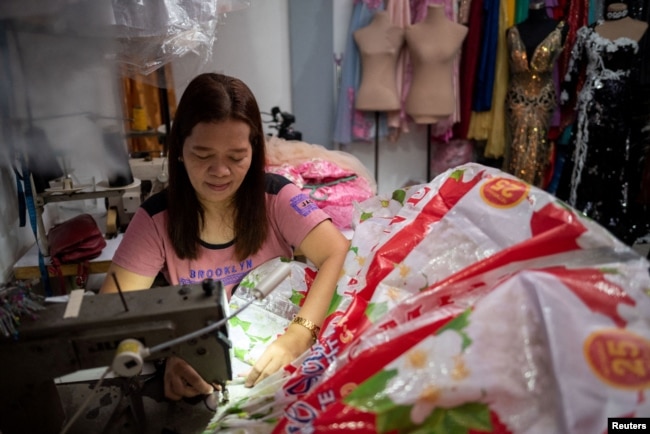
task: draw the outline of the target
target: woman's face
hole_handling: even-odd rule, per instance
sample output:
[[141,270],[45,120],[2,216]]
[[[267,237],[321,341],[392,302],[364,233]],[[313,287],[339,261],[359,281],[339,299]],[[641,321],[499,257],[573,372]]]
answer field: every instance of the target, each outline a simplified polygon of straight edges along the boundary
[[193,127],[191,133],[185,140],[182,153],[185,167],[192,185],[201,203],[209,203],[224,204],[229,202],[242,183],[251,165],[252,153],[252,147],[249,140],[250,128],[245,122],[234,120],[228,120],[217,123],[199,123]]

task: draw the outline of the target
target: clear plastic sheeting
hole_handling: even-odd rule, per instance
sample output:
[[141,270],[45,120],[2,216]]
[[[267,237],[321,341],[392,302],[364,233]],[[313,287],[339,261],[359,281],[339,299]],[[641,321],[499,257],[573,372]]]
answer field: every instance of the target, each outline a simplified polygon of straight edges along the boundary
[[126,74],[138,74],[147,75],[176,58],[180,58],[189,53],[194,53],[206,61],[212,58],[212,48],[216,37],[219,18],[219,1],[191,0],[112,0],[115,32],[117,37],[116,61],[123,66]]
[[199,70],[213,59],[213,48],[217,35],[217,27],[226,14],[250,6],[250,0],[126,0],[31,0],[27,1],[3,0],[0,4],[0,18],[11,19],[19,28],[39,26],[39,30],[66,35],[82,35],[87,37],[108,38],[115,41],[106,57],[122,67],[125,76],[148,75],[167,63],[191,53],[201,61],[194,67]]
[[169,62],[191,53],[202,61],[196,66],[198,70],[212,60],[214,43],[217,36],[217,30],[220,20],[224,18],[226,13],[250,6],[250,1],[236,0],[112,0],[112,5],[118,42],[116,56],[116,61],[123,66],[123,73],[127,75],[147,75]]

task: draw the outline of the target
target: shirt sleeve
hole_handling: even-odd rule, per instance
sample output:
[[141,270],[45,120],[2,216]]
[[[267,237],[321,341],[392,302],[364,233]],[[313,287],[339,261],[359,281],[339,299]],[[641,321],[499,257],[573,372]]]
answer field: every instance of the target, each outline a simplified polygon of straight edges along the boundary
[[294,248],[298,247],[302,242],[309,232],[321,222],[330,218],[324,211],[319,208],[316,202],[294,184],[288,183],[281,188],[275,195],[271,194],[267,196],[267,202],[270,220],[274,230],[277,230],[286,241]]
[[158,226],[150,215],[142,207],[137,210],[129,224],[117,249],[113,258],[113,262],[117,265],[135,273],[146,276],[155,276],[163,269],[165,262],[165,256],[164,241],[166,238],[165,232],[161,233],[161,229],[164,225]]

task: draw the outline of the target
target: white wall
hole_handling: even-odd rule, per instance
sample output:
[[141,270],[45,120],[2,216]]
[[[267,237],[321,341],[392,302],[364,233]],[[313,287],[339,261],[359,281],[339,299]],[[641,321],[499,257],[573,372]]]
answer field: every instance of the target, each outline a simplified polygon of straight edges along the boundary
[[[202,66],[200,71],[186,67],[186,59],[181,58],[173,63],[174,69],[175,91],[178,100],[189,81],[198,72],[218,72],[237,77],[247,84],[255,95],[261,111],[270,112],[271,107],[278,106],[287,111],[291,111],[291,74],[289,54],[289,32],[287,0],[252,0],[248,8],[228,13],[217,28],[217,40],[212,54],[213,60],[211,65]],[[270,120],[270,117],[263,116],[263,120]]]

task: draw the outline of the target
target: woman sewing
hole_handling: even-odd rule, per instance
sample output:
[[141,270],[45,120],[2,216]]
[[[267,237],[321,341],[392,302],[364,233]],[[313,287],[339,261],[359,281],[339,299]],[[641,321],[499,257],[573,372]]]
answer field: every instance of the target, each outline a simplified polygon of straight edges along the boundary
[[[241,80],[219,74],[205,73],[192,80],[180,100],[169,138],[169,187],[147,200],[136,212],[116,252],[100,292],[117,292],[116,280],[124,291],[150,288],[160,271],[171,285],[200,282],[205,274],[218,269],[229,271],[222,280],[228,296],[250,270],[273,258],[291,257],[297,249],[319,270],[302,307],[284,334],[272,343],[255,364],[246,379],[246,386],[252,386],[292,361],[312,345],[327,312],[349,245],[348,241],[321,210],[296,186],[281,176],[265,173],[265,140],[259,108],[252,92]],[[205,382],[191,366],[178,357],[167,358],[165,373],[165,397],[175,400],[213,392],[213,386]]]

